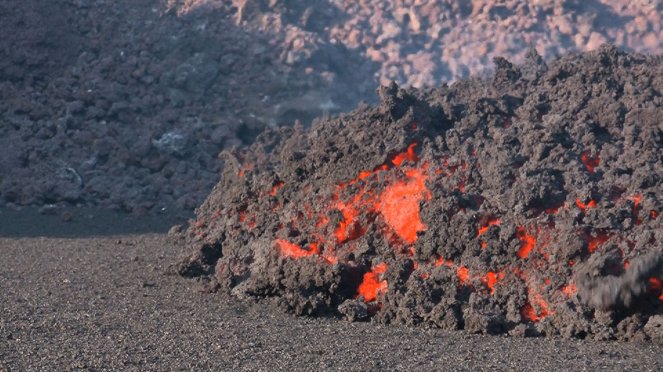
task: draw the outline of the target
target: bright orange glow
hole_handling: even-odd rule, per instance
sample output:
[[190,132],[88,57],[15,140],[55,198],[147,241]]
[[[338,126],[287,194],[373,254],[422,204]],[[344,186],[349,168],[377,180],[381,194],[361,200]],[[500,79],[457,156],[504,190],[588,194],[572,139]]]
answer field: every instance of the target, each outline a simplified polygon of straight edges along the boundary
[[278,190],[284,186],[284,182],[277,182],[272,188],[270,192],[271,197],[272,196],[276,196]]
[[563,292],[566,296],[571,297],[575,294],[577,293],[577,287],[575,284],[571,283],[567,285],[566,285],[561,288],[562,294]]
[[663,283],[660,278],[654,277],[652,277],[648,279],[648,288],[650,292],[657,296],[660,301],[663,301]]
[[501,222],[498,218],[494,217],[491,217],[488,219],[479,227],[477,235],[479,236],[487,232],[491,225],[492,226],[498,226],[502,223]]
[[539,309],[538,314],[535,310],[531,303],[531,302],[527,302],[521,309],[521,316],[528,321],[537,322],[541,320],[550,315],[555,313],[549,309],[548,304],[542,297],[539,293],[530,294],[529,296],[531,301],[533,300],[536,305],[538,305]]
[[[350,201],[340,201],[340,191],[348,186],[356,184],[360,181],[371,177],[379,172],[389,170],[390,165],[384,164],[371,171],[361,171],[355,179],[339,184],[339,190],[332,196],[336,202],[334,207],[342,213],[343,217],[334,231],[337,243],[341,244],[359,238],[365,234],[367,227],[359,224],[359,216],[380,211],[387,223],[401,240],[408,244],[413,244],[416,240],[416,233],[427,228],[419,219],[419,202],[425,198],[430,198],[430,193],[425,185],[426,176],[424,172],[429,164],[425,164],[418,169],[409,169],[404,172],[407,178],[388,186],[378,198],[363,187],[362,185]],[[399,166],[406,160],[415,161],[419,160],[414,151],[416,143],[412,143],[405,152],[396,154],[390,162]]]
[[394,165],[399,166],[401,166],[402,163],[407,160],[413,162],[415,162],[419,159],[413,149],[417,146],[416,142],[408,146],[408,149],[404,152],[395,155],[391,161]]
[[545,213],[550,214],[557,214],[561,208],[562,209],[564,207],[564,203],[560,203],[560,204],[555,205],[546,209],[545,212]]
[[456,271],[457,275],[457,277],[461,285],[464,285],[469,282],[470,278],[469,271],[465,266],[459,266]]
[[321,228],[329,223],[329,218],[326,216],[322,216],[320,217],[319,217],[317,222],[316,223],[316,228]]
[[323,259],[328,263],[332,265],[334,265],[338,263],[338,259],[337,257],[333,255],[325,254],[324,256],[323,254]]
[[540,307],[539,316],[542,319],[550,315],[554,314],[555,313],[550,310],[549,310],[547,302],[540,298],[540,295],[538,299],[537,298],[537,303]]
[[530,253],[536,245],[536,238],[533,236],[528,234],[527,230],[523,226],[519,226],[517,229],[517,236],[521,243],[520,249],[518,250],[517,255],[519,258],[524,259],[528,257]]
[[360,171],[358,176],[357,179],[359,180],[363,180],[367,178],[368,178],[374,174],[373,172],[367,171]]
[[607,233],[602,231],[598,231],[600,232],[597,232],[596,237],[595,237],[590,234],[586,234],[586,238],[588,242],[588,249],[590,253],[592,253],[596,251],[600,246],[608,240],[610,239],[610,234]]
[[441,256],[437,258],[434,264],[437,267],[444,265],[450,267],[454,265],[453,261],[449,260],[446,260]]
[[540,320],[537,315],[534,309],[530,303],[526,303],[521,309],[521,316],[526,320],[533,322],[537,322]]
[[[341,244],[347,241],[359,238],[365,231],[355,219],[358,217],[358,211],[351,205],[340,202],[336,204],[336,208],[342,212],[343,219],[335,230],[334,233],[338,243]],[[357,204],[359,200],[355,200]]]
[[591,157],[588,152],[583,152],[581,155],[581,160],[585,166],[587,170],[591,173],[594,173],[595,169],[599,164],[601,159],[597,156],[595,157]]
[[580,199],[577,198],[575,202],[576,206],[582,210],[583,212],[587,209],[596,208],[597,206],[597,202],[593,200],[591,200],[587,203],[586,204],[581,202]]
[[504,278],[505,274],[504,272],[500,272],[496,273],[491,271],[489,271],[483,279],[482,277],[482,281],[487,287],[490,291],[491,295],[494,294],[495,289],[495,285]]
[[385,292],[388,288],[388,284],[386,280],[379,281],[380,274],[386,272],[387,267],[386,263],[380,263],[372,268],[372,270],[364,274],[362,282],[359,286],[358,291],[358,296],[363,296],[365,302],[371,302],[376,300],[378,294]]
[[430,194],[425,185],[426,175],[420,170],[412,170],[406,174],[411,178],[406,181],[400,181],[388,187],[381,196],[378,209],[383,216],[387,225],[391,227],[402,240],[408,244],[413,244],[417,238],[417,232],[425,230],[426,226],[420,219],[419,213],[420,211],[419,203],[425,198],[430,198]]
[[635,194],[637,195],[634,195],[629,199],[633,201],[633,208],[632,212],[635,220],[635,224],[638,225],[642,222],[639,217],[638,208],[641,202],[641,195]]
[[318,245],[316,244],[309,244],[309,250],[306,250],[301,247],[286,240],[280,239],[276,239],[275,242],[279,248],[282,255],[296,259],[302,258],[316,254],[319,254]]

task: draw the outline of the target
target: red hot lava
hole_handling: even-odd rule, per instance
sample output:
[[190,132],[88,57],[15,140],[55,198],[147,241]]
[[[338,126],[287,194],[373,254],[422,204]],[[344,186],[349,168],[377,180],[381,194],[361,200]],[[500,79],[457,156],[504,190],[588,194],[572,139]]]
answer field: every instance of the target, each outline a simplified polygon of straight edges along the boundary
[[363,279],[358,288],[358,296],[362,296],[366,302],[372,302],[376,300],[378,295],[386,291],[388,287],[388,284],[386,280],[380,280],[380,275],[386,272],[387,268],[386,263],[381,263],[376,265],[368,272],[363,275]]
[[[542,106],[554,111],[561,105],[522,98],[535,97],[548,102],[568,102],[538,82],[551,81],[570,89],[570,78],[560,79],[558,67],[546,79],[522,80],[517,70],[502,71],[484,86],[462,85],[481,92],[498,87],[495,97],[474,94],[478,100],[467,101],[466,93],[453,85],[432,93],[430,100],[392,87],[381,90],[382,106],[331,120],[308,131],[273,130],[272,143],[262,136],[254,146],[255,152],[229,160],[222,182],[197,213],[202,222],[190,228],[190,244],[196,248],[190,272],[213,272],[222,287],[247,296],[275,297],[290,310],[303,314],[334,314],[357,320],[369,316],[380,322],[428,323],[451,329],[466,328],[476,332],[601,337],[608,334],[623,340],[656,336],[655,317],[663,313],[663,292],[658,257],[650,258],[660,246],[660,179],[646,173],[660,168],[658,143],[652,142],[651,112],[607,115],[624,119],[616,128],[596,112],[624,104],[605,105],[596,103],[584,105],[571,115],[565,111],[541,115]],[[531,89],[514,98],[504,96],[501,87],[521,88],[510,83],[512,77]],[[613,63],[615,52],[599,54],[601,63]],[[582,81],[604,91],[591,78]],[[590,77],[597,71],[593,68],[579,75]],[[614,63],[613,69],[623,69],[626,64]],[[639,67],[637,77],[650,71]],[[579,154],[571,149],[588,149]],[[645,283],[631,283],[634,277]]]

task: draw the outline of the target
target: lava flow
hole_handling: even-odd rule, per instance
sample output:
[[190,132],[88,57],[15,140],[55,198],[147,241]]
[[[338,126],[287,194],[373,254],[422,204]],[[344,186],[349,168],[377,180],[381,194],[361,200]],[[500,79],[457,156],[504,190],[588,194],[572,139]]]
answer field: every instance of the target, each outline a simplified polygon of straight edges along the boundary
[[[663,204],[663,179],[654,173],[663,167],[661,144],[655,133],[660,118],[647,92],[663,90],[654,71],[661,71],[663,62],[599,47],[599,51],[543,66],[528,65],[526,71],[503,61],[497,64],[494,76],[421,92],[402,90],[395,85],[380,88],[380,107],[359,107],[356,112],[321,120],[309,130],[269,129],[247,152],[225,154],[224,176],[207,200],[197,210],[197,221],[187,230],[186,240],[193,253],[182,266],[184,275],[213,276],[222,291],[243,298],[269,299],[296,314],[331,316],[385,323],[423,324],[452,330],[466,329],[472,332],[630,340],[663,340],[662,221],[658,216]],[[637,81],[647,85],[622,95],[614,92]],[[578,106],[577,97],[566,92],[592,92]],[[597,69],[605,73],[605,79],[595,79]]]
[[363,279],[358,288],[358,295],[363,297],[364,301],[369,302],[375,301],[378,295],[386,291],[388,287],[388,284],[386,280],[380,280],[380,275],[386,272],[388,266],[384,263],[380,263],[372,268],[371,270],[363,275]]

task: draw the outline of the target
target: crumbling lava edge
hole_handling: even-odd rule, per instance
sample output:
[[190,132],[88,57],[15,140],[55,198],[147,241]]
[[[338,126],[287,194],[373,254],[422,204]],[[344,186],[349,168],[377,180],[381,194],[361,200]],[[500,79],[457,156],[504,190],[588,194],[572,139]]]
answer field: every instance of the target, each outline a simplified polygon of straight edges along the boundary
[[186,246],[193,252],[179,268],[181,275],[213,278],[214,288],[237,297],[274,303],[296,314],[337,316],[383,323],[422,324],[481,333],[631,340],[663,340],[663,297],[661,265],[661,177],[663,169],[660,120],[663,67],[662,58],[623,53],[608,45],[593,53],[564,56],[546,65],[535,55],[521,67],[497,57],[495,75],[489,79],[472,79],[430,90],[401,90],[394,84],[379,89],[379,107],[362,106],[351,113],[315,123],[311,129],[283,128],[265,131],[248,151],[224,152],[225,165],[222,177],[185,233]]

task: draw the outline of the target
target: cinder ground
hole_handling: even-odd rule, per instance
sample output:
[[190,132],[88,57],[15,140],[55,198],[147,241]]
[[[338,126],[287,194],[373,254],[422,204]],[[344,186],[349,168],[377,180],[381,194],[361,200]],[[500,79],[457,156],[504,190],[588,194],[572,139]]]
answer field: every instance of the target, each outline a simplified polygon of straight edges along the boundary
[[[133,235],[82,236],[79,229],[77,238],[0,238],[0,370],[15,371],[38,370],[176,370],[180,369],[251,370],[560,370],[662,370],[663,345],[612,342],[600,343],[578,340],[537,339],[477,336],[464,333],[348,322],[331,319],[315,319],[291,316],[272,309],[225,299],[219,295],[198,293],[199,283],[163,273],[181,249],[169,244],[165,234],[145,233]],[[3,236],[26,235],[38,228],[43,232],[73,233],[84,220],[75,218],[67,224],[35,214],[31,228],[2,213]],[[106,217],[107,226],[112,226],[118,219]],[[104,233],[128,231],[124,229],[105,229]],[[131,222],[134,229],[142,224],[138,219]],[[149,227],[162,232],[166,225]]]

